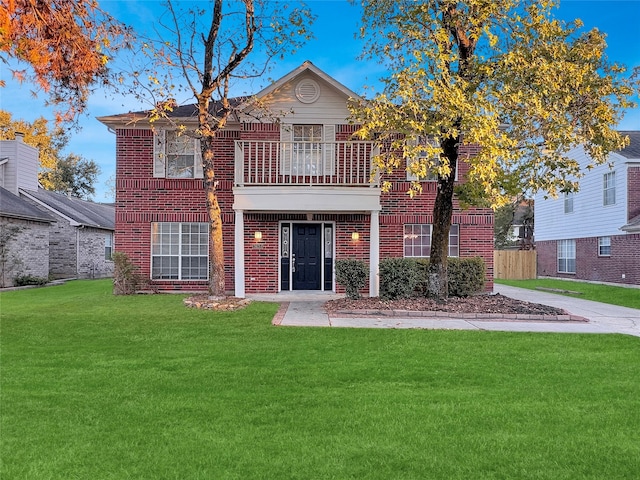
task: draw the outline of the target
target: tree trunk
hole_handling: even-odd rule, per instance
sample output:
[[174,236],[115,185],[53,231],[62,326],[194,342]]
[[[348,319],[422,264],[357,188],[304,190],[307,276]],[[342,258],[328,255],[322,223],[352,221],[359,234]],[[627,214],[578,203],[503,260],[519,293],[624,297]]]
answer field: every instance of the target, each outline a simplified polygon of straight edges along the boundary
[[203,149],[203,164],[207,209],[209,221],[209,286],[208,290],[210,296],[220,297],[225,295],[225,282],[223,237],[221,211],[217,198],[217,183],[215,176],[213,165],[213,161],[212,138],[203,137],[202,141],[205,146]]
[[433,224],[431,241],[430,260],[428,271],[427,291],[429,296],[441,300],[447,298],[448,292],[447,262],[449,246],[449,238],[453,209],[453,200],[455,180],[455,174],[457,166],[459,137],[445,139],[442,143],[443,152],[449,161],[451,172],[447,178],[438,177],[438,188],[433,210]]

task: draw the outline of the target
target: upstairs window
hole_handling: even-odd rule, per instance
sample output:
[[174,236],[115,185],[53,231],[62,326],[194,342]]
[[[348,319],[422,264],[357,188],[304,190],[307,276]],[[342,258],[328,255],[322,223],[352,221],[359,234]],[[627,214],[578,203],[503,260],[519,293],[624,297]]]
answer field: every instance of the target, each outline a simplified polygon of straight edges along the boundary
[[281,140],[282,144],[280,170],[282,175],[293,176],[314,176],[333,175],[335,168],[335,125],[305,124],[283,124],[281,128]]
[[566,214],[573,213],[574,209],[574,197],[573,193],[566,193],[564,196],[564,213]]
[[[417,154],[408,156],[406,160],[407,164],[406,176],[407,180],[425,182],[438,180],[437,172],[433,170],[427,171],[426,176],[420,175],[419,178],[417,172],[423,168],[421,164],[430,162],[430,156],[435,170],[440,164],[440,158],[431,150],[436,146],[434,141],[423,136],[419,136],[417,140],[409,141],[408,144],[410,149],[417,149]],[[457,164],[456,166],[455,180],[458,180]],[[418,148],[423,145],[424,149]]]
[[154,136],[154,177],[175,178],[185,179],[192,178],[203,178],[202,161],[200,147],[200,141],[185,134],[181,134],[176,130],[158,130]]
[[615,179],[615,171],[604,174],[603,179],[603,206],[614,205],[616,202]]

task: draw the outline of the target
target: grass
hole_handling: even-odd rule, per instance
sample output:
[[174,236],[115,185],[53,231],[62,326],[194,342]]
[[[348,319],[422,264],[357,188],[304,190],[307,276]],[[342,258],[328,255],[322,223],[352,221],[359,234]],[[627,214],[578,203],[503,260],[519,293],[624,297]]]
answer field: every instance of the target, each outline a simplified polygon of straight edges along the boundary
[[176,295],[114,297],[107,281],[74,281],[61,286],[1,293],[0,479],[350,479],[425,479],[636,479],[640,465],[640,339],[631,336],[509,333],[495,332],[272,327],[270,323],[277,306],[255,302],[243,311],[230,313],[187,310]]
[[632,308],[640,309],[640,289],[582,282],[551,279],[513,280],[495,279],[494,283],[529,289],[536,289],[540,287],[581,293],[577,295],[568,293],[552,292],[587,300],[591,300],[604,303]]

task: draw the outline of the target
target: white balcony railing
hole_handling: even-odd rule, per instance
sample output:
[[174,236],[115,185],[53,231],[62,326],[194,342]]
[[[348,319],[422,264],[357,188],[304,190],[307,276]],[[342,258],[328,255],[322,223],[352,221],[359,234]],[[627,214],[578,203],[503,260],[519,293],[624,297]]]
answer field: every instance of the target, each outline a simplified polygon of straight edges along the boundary
[[235,185],[240,187],[249,186],[285,186],[289,185],[310,186],[316,185],[331,186],[360,186],[378,187],[378,176],[372,175],[372,157],[378,153],[373,142],[357,141],[331,142],[288,142],[253,140],[236,140],[235,145]]

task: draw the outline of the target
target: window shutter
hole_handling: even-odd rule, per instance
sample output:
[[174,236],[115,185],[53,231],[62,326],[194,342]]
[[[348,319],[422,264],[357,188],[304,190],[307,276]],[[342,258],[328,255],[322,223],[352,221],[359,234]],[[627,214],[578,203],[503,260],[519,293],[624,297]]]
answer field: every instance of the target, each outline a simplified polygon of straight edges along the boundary
[[204,177],[202,156],[201,143],[199,139],[194,139],[194,163],[195,161],[194,170],[194,178],[199,179]]
[[282,175],[291,175],[292,155],[293,130],[293,124],[281,124],[280,131],[280,141],[284,143],[281,144],[281,150],[280,173]]
[[154,146],[154,154],[153,173],[153,177],[157,177],[164,178],[166,175],[166,130],[156,130],[153,138]]
[[334,142],[336,141],[336,132],[335,125],[323,125],[323,141],[325,142],[323,150],[324,156],[324,175],[332,175],[335,170],[334,166],[335,160],[335,151],[336,147]]

